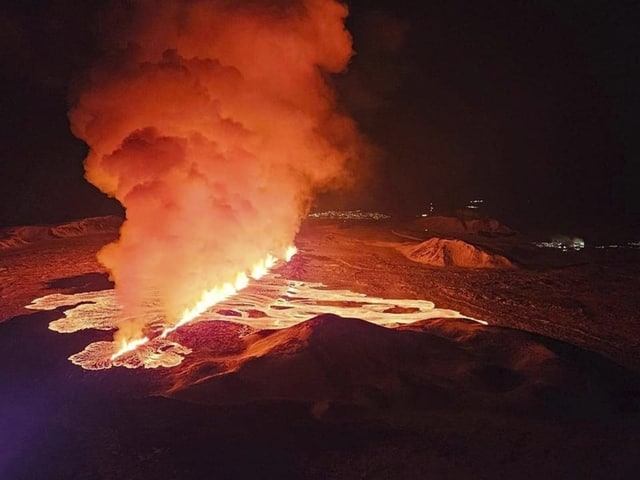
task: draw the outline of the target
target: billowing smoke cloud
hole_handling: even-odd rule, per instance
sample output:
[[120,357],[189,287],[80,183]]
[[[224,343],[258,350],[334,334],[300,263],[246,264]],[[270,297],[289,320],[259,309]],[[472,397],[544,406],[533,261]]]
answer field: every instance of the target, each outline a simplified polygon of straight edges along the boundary
[[339,111],[326,75],[344,70],[352,54],[350,35],[345,29],[346,6],[333,0],[299,0],[231,1],[143,0],[129,3],[113,15],[119,25],[106,42],[106,57],[91,71],[69,115],[74,133],[91,147],[85,163],[87,179],[105,193],[118,199],[127,211],[119,240],[100,251],[98,260],[110,270],[124,314],[119,336],[138,338],[147,319],[141,318],[147,296],[152,292],[160,296],[167,323],[177,322],[185,308],[195,304],[203,291],[233,280],[238,272],[247,270],[268,252],[280,257],[293,239],[316,191],[349,183],[349,162],[360,157],[364,147],[353,121]]

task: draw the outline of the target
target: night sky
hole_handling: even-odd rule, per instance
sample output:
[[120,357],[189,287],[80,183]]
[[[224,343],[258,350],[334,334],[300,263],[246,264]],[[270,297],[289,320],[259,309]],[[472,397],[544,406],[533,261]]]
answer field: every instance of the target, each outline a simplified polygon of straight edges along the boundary
[[[552,226],[599,222],[605,217],[612,222],[640,212],[640,168],[640,139],[634,130],[640,106],[638,62],[640,51],[635,21],[639,8],[636,1],[424,1],[417,7],[409,0],[352,0],[348,27],[353,35],[356,54],[347,73],[333,79],[342,103],[384,155],[372,167],[376,175],[349,198],[339,197],[344,208],[367,207],[408,214],[419,213],[430,200],[443,209],[462,205],[471,198],[484,198],[490,212],[510,222]],[[51,0],[4,5],[0,13],[0,79],[2,83],[0,141],[0,225],[55,222],[86,216],[120,213],[119,206],[84,181],[82,163],[87,148],[70,133],[66,115],[73,80],[98,54],[99,10],[110,1],[74,2]]]

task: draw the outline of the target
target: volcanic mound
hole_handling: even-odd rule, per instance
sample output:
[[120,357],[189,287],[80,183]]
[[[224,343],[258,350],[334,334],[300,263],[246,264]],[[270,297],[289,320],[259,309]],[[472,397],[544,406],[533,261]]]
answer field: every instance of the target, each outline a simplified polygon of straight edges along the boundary
[[405,256],[411,260],[428,265],[442,267],[447,266],[451,266],[471,268],[514,268],[514,264],[504,256],[488,252],[478,247],[461,240],[455,239],[446,239],[434,237],[416,245],[404,245],[398,248]]
[[[589,356],[594,371],[583,372],[573,353],[569,355],[554,343],[531,334],[497,327],[488,327],[466,319],[432,319],[393,329],[385,328],[357,319],[326,314],[283,330],[255,331],[238,340],[234,348],[225,352],[194,352],[184,363],[166,372],[173,383],[167,394],[171,397],[202,404],[225,405],[282,400],[311,403],[314,415],[333,415],[337,406],[349,405],[364,413],[399,404],[412,408],[461,408],[488,409],[503,408],[513,412],[532,413],[590,414],[621,409],[616,395],[612,397],[607,391],[629,388],[628,379],[611,385],[614,375],[597,373],[595,366],[607,364]],[[200,324],[200,335],[209,336],[204,330],[221,328],[225,323]]]

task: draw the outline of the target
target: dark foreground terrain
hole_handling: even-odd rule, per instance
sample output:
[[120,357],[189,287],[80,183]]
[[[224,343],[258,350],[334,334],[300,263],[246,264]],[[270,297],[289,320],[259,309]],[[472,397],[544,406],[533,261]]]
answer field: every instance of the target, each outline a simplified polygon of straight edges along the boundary
[[167,369],[85,371],[66,360],[91,342],[110,339],[111,332],[86,331],[65,335],[47,329],[48,323],[63,316],[63,309],[33,313],[21,308],[34,298],[48,293],[98,290],[112,287],[93,258],[97,248],[115,235],[107,227],[33,240],[1,251],[0,359],[0,479],[401,478],[636,478],[639,467],[640,424],[639,323],[637,314],[638,260],[633,252],[544,252],[519,239],[465,238],[511,259],[518,267],[506,270],[425,267],[404,257],[396,247],[406,242],[420,242],[423,234],[411,226],[378,224],[315,222],[305,225],[297,241],[301,253],[280,271],[284,276],[391,298],[423,298],[488,322],[489,327],[461,319],[426,320],[392,329],[326,314],[283,330],[252,330],[231,322],[205,321],[180,329],[180,343],[194,350],[179,366]]

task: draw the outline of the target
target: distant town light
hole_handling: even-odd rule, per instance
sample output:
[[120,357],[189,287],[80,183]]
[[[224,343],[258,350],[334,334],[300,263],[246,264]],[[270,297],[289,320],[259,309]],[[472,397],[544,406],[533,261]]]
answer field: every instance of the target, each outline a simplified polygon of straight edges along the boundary
[[573,250],[577,251],[581,250],[585,248],[585,243],[583,239],[576,237],[573,238],[569,237],[559,237],[547,242],[540,242],[534,243],[537,247],[542,248],[554,248],[559,249],[563,251]]
[[466,206],[467,209],[478,209],[482,207],[485,200],[481,199],[472,199],[471,201],[470,199]]
[[377,212],[364,212],[360,210],[356,210],[354,211],[328,211],[311,213],[308,216],[312,218],[335,219],[350,220],[378,220],[392,218],[388,215]]

